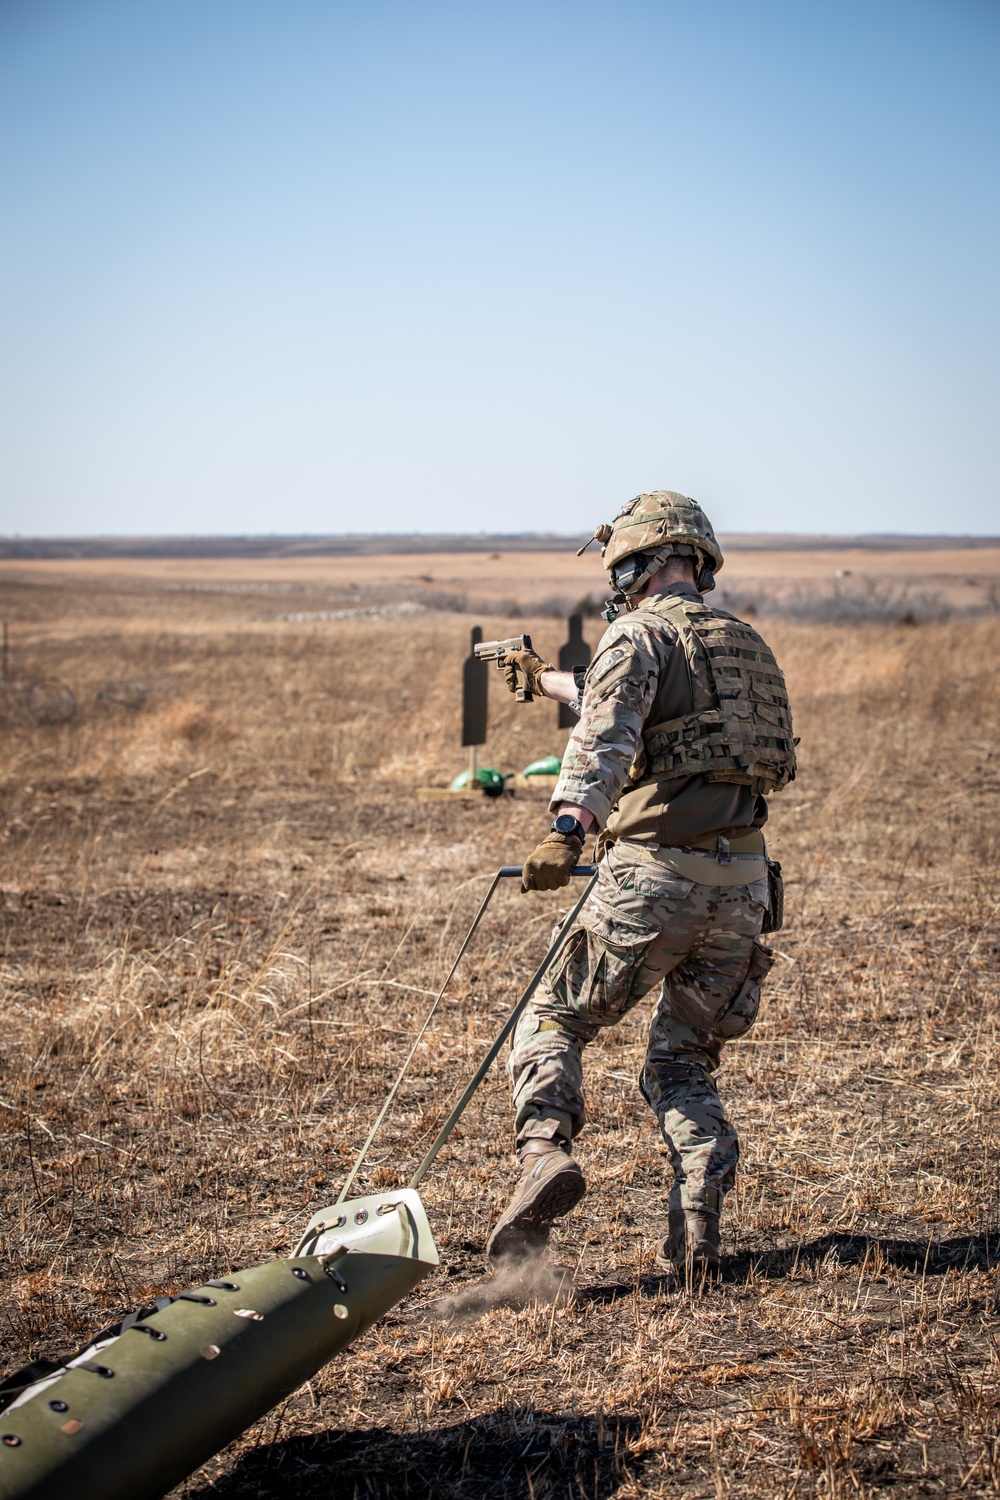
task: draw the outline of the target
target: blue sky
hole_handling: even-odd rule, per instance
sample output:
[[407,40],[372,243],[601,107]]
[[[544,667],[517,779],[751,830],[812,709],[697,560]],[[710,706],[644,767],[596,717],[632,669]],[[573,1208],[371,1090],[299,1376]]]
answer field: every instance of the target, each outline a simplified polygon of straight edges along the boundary
[[586,530],[641,488],[672,487],[697,495],[723,530],[1000,532],[998,230],[1000,8],[991,0],[724,0],[594,3],[583,0],[365,0],[3,0],[0,11],[0,532],[28,534]]

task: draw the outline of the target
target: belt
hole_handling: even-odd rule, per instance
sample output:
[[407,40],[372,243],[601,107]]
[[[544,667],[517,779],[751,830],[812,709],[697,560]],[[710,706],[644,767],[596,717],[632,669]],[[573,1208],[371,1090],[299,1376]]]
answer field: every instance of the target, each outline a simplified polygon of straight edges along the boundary
[[637,840],[627,840],[630,850],[643,850],[646,858],[696,883],[722,887],[746,885],[767,875],[767,861],[763,833],[758,829],[752,829],[748,834],[729,840],[720,836],[678,847],[660,846]]
[[764,836],[760,829],[752,828],[748,833],[729,839],[721,835],[714,835],[703,840],[691,841],[680,848],[711,851],[721,863],[725,863],[730,856],[736,854],[765,854]]

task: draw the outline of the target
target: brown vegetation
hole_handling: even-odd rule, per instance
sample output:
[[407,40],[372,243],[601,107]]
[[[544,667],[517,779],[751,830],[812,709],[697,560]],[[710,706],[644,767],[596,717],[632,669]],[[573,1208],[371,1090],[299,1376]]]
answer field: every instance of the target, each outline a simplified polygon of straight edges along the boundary
[[[489,1078],[424,1191],[443,1257],[440,1275],[183,1489],[190,1496],[687,1496],[995,1495],[1000,1487],[1000,1410],[997,1024],[1000,880],[997,821],[1000,623],[985,619],[888,628],[768,622],[766,630],[787,670],[802,741],[800,779],[773,804],[772,845],[788,872],[788,919],[761,1023],[726,1056],[722,1088],[745,1141],[740,1189],[729,1204],[725,1283],[703,1300],[669,1296],[652,1273],[652,1246],[664,1219],[667,1161],[634,1083],[644,1040],[640,1013],[593,1048],[587,1067],[591,1123],[579,1146],[591,1193],[555,1238],[576,1297],[443,1318],[434,1305],[478,1281],[485,1230],[512,1182],[504,1075]],[[72,584],[58,595],[39,577],[8,586],[18,679],[7,688],[2,779],[3,1328],[7,1367],[74,1345],[145,1297],[289,1250],[310,1211],[333,1198],[495,866],[521,857],[542,824],[544,803],[521,797],[466,805],[415,801],[414,788],[459,770],[456,695],[470,621],[455,613],[309,623],[257,620],[253,596]],[[537,961],[559,899],[503,890],[451,988],[361,1182],[392,1185],[411,1168]],[[551,705],[517,708],[494,688],[488,762],[510,771],[561,745]],[[80,706],[71,722],[31,724],[19,688],[37,677],[68,681]],[[553,620],[517,620],[550,653],[560,642]]]

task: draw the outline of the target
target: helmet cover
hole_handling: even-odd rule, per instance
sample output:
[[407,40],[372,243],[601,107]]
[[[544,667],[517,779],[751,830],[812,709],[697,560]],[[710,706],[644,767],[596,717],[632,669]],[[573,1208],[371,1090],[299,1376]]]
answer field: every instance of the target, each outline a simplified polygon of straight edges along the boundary
[[622,507],[610,528],[600,528],[600,532],[610,530],[602,548],[603,562],[609,571],[623,559],[638,551],[665,557],[672,553],[689,554],[692,549],[706,562],[711,572],[716,572],[723,565],[723,556],[713,529],[706,515],[696,501],[677,492],[658,491],[642,493]]

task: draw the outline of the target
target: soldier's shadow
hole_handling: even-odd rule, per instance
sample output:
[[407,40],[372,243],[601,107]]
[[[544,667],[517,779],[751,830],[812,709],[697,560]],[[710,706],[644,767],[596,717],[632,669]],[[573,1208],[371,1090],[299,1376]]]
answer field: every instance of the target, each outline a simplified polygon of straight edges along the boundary
[[842,1232],[833,1232],[811,1241],[762,1252],[746,1251],[725,1258],[724,1275],[726,1280],[741,1280],[752,1274],[769,1279],[779,1279],[792,1273],[799,1266],[825,1261],[854,1266],[866,1265],[871,1269],[889,1266],[936,1276],[955,1269],[989,1269],[1000,1264],[1000,1232],[940,1239],[932,1238],[900,1239]]
[[[749,1250],[723,1256],[722,1281],[730,1285],[754,1280],[781,1280],[804,1266],[825,1262],[866,1268],[873,1273],[890,1266],[934,1277],[952,1270],[988,1270],[1000,1265],[1000,1231],[945,1239],[899,1239],[838,1232],[829,1233],[814,1240],[773,1249]],[[636,1293],[635,1282],[615,1282],[574,1288],[577,1301],[607,1304]],[[639,1281],[639,1295],[657,1295],[666,1279],[655,1271]]]
[[210,1485],[187,1491],[188,1496],[232,1500],[329,1500],[333,1495],[362,1496],[367,1500],[398,1500],[401,1495],[417,1500],[530,1500],[538,1494],[567,1493],[608,1500],[620,1487],[625,1476],[623,1456],[627,1439],[639,1432],[639,1418],[567,1415],[524,1405],[504,1409],[452,1425],[404,1433],[385,1427],[356,1431],[334,1431],[293,1438],[258,1448],[241,1459],[234,1470]]

